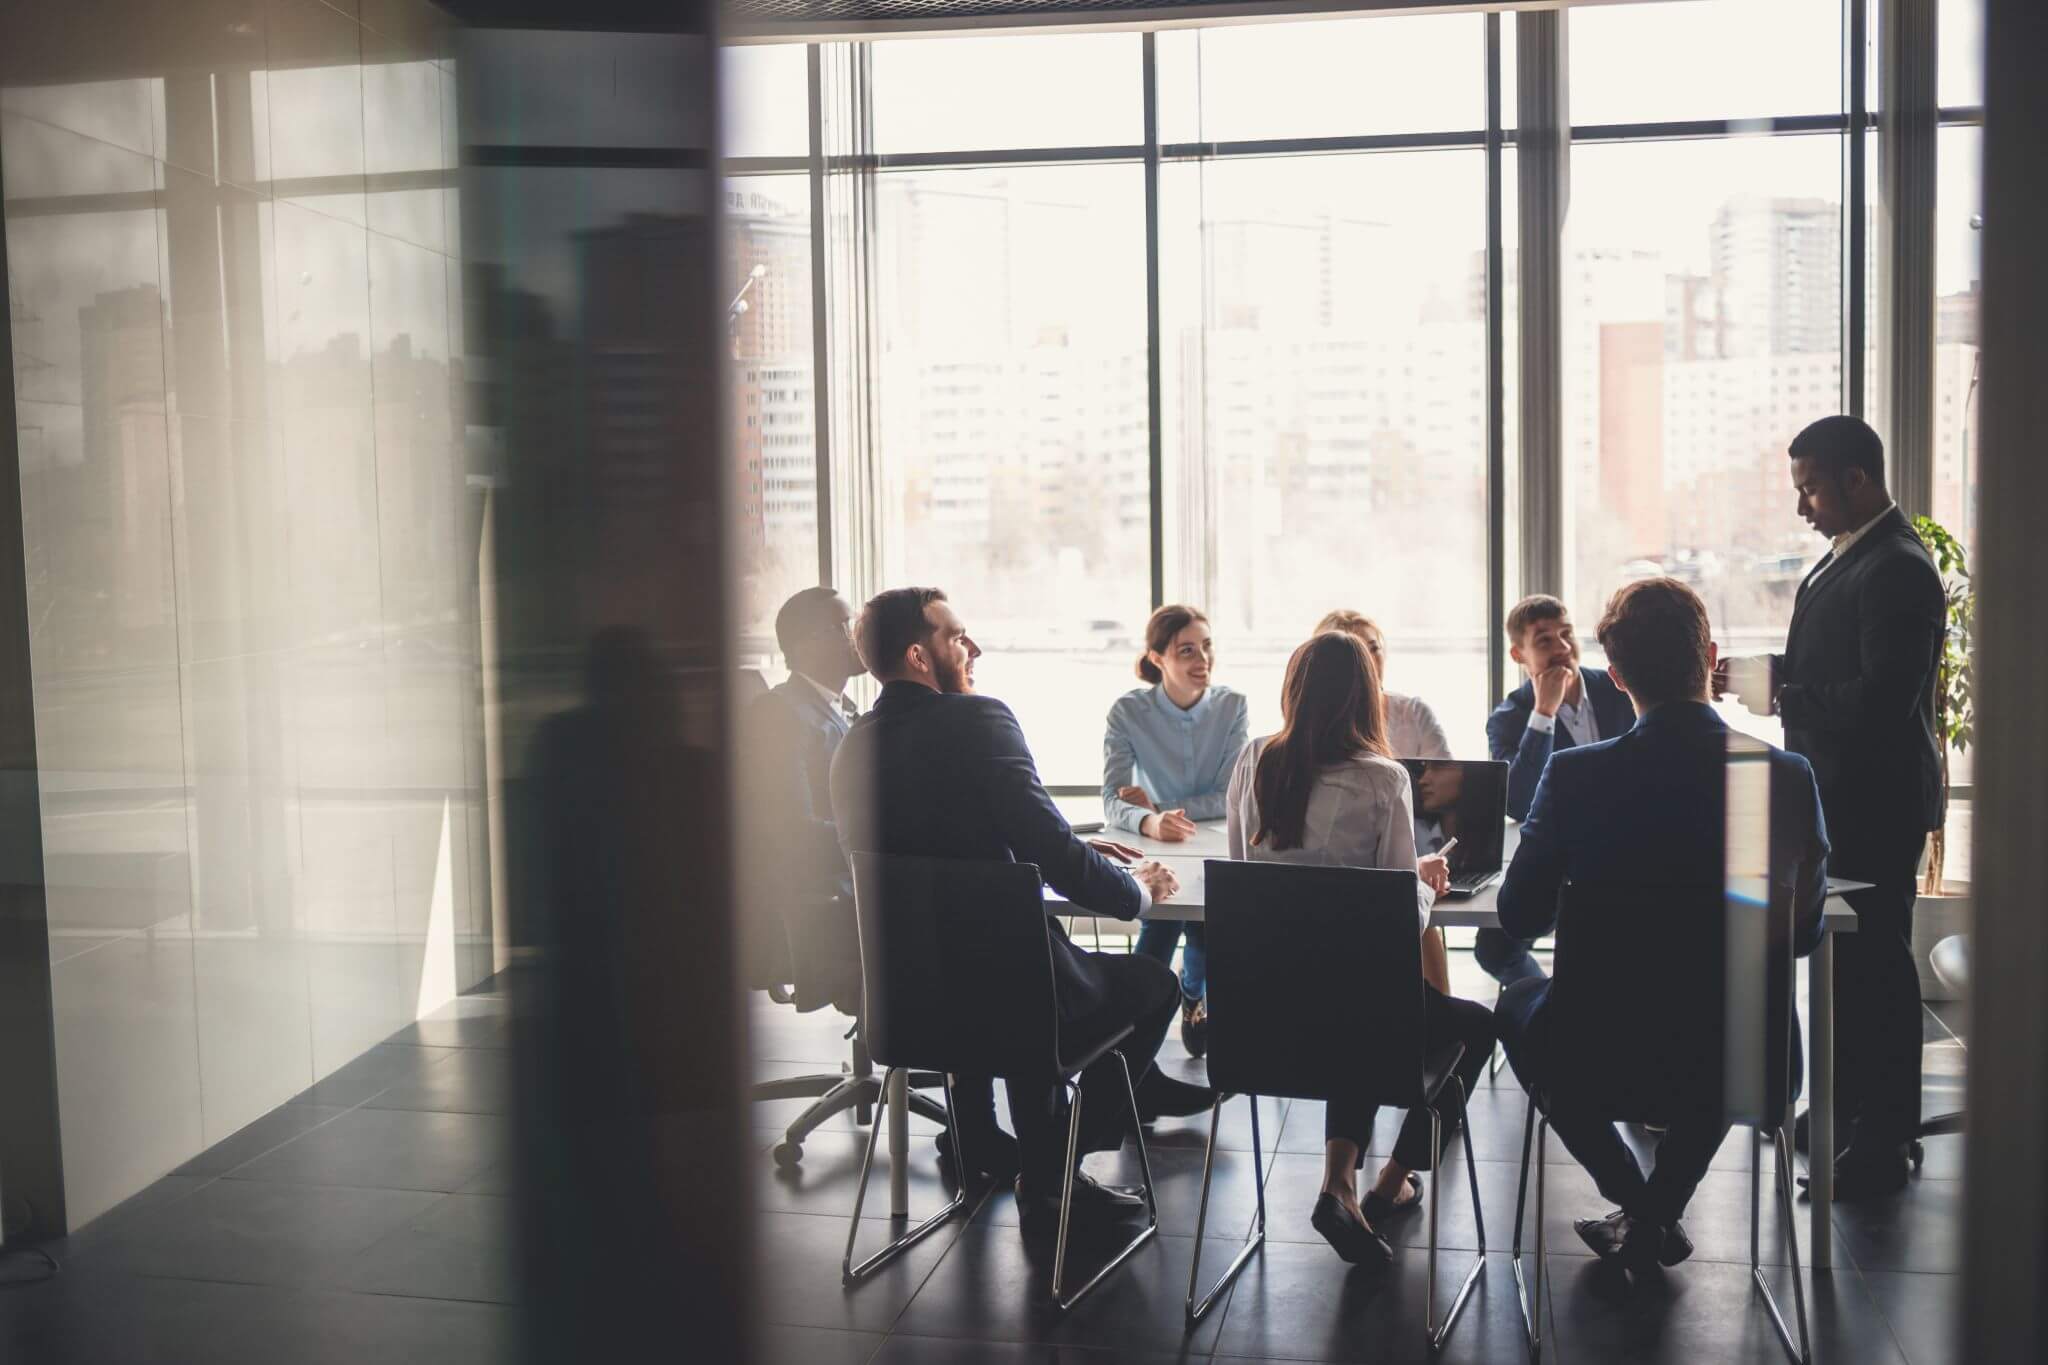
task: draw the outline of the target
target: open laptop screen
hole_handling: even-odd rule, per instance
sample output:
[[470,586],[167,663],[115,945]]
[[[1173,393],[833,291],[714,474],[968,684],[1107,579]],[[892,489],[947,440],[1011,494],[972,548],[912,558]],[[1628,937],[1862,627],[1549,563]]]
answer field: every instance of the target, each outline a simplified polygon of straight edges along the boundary
[[1410,776],[1418,857],[1435,852],[1454,836],[1459,840],[1449,859],[1452,879],[1459,881],[1501,870],[1506,813],[1507,764],[1499,762],[1401,759]]

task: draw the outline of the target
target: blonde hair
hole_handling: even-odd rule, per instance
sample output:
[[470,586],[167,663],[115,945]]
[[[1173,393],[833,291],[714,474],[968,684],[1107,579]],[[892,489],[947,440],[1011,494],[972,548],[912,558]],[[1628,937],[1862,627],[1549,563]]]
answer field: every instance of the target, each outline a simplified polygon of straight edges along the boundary
[[1356,611],[1348,609],[1336,609],[1327,613],[1317,625],[1313,633],[1318,634],[1335,632],[1351,635],[1371,649],[1376,641],[1384,641],[1384,633],[1372,619]]

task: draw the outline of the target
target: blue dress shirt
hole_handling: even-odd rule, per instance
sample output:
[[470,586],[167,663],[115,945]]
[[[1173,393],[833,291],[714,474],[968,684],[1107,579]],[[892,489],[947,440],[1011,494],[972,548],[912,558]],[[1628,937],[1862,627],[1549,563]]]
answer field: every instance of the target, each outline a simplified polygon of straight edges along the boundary
[[1119,798],[1118,791],[1129,784],[1143,787],[1161,811],[1180,807],[1192,821],[1222,819],[1226,810],[1226,792],[1232,767],[1248,739],[1248,706],[1243,696],[1224,686],[1211,686],[1194,705],[1184,711],[1169,699],[1162,685],[1135,689],[1115,701],[1108,714],[1104,745],[1104,811],[1107,824],[1136,834],[1149,811]]

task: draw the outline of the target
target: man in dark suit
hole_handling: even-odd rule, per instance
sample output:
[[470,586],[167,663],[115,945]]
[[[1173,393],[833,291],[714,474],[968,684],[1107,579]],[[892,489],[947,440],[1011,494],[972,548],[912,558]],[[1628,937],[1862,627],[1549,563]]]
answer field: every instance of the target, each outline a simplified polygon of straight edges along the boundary
[[[1500,920],[1509,933],[1533,937],[1556,929],[1560,891],[1566,883],[1722,886],[1726,875],[1729,731],[1707,701],[1714,657],[1705,608],[1690,588],[1672,578],[1632,582],[1615,593],[1599,629],[1615,682],[1629,694],[1641,719],[1621,736],[1555,754],[1539,784],[1498,900]],[[1728,1129],[1724,1119],[1673,1117],[1647,1179],[1612,1124],[1552,1100],[1551,1127],[1619,1210],[1605,1218],[1577,1223],[1580,1235],[1597,1254],[1634,1268],[1678,1264],[1693,1250],[1679,1219]],[[1812,772],[1804,759],[1760,744],[1770,771],[1769,875],[1773,893],[1791,899],[1795,953],[1809,954],[1821,939],[1828,843]],[[1506,987],[1496,1011],[1500,1034],[1517,1075],[1530,1090],[1555,1095],[1574,1058],[1554,1044],[1554,983],[1535,977]],[[1688,971],[1689,962],[1642,963],[1669,981]],[[1798,1086],[1796,1039],[1791,1086]]]
[[[855,723],[832,765],[831,789],[842,841],[849,851],[1029,862],[1080,911],[1130,920],[1178,889],[1172,871],[1151,861],[1126,870],[1097,847],[1077,838],[1041,784],[1018,722],[1003,702],[973,694],[973,665],[981,653],[941,592],[925,587],[883,592],[865,605],[855,630],[859,652],[883,687],[875,707]],[[1172,969],[1143,955],[1087,953],[1073,946],[1054,920],[1050,935],[1060,1028],[1076,1039],[1105,1037],[1131,1025],[1135,1031],[1123,1045],[1144,1118],[1197,1113],[1210,1106],[1212,1092],[1163,1077],[1150,1063],[1181,1000]],[[1065,1099],[1053,1076],[1006,1078],[1019,1152],[1018,1195],[1022,1214],[1033,1221],[1057,1211],[1064,1171]],[[1084,1097],[1084,1148],[1118,1145],[1121,1075],[1112,1056],[1083,1073]],[[1139,1191],[1098,1184],[1076,1173],[1075,1213],[1129,1213],[1144,1207]],[[955,1080],[955,1099],[964,1114],[991,1112],[993,1088],[986,1077]]]
[[[1568,610],[1560,599],[1544,593],[1524,597],[1509,612],[1505,625],[1512,659],[1526,670],[1527,679],[1494,709],[1486,724],[1490,758],[1509,763],[1507,809],[1511,819],[1525,819],[1541,776],[1553,752],[1618,736],[1635,724],[1635,709],[1605,671],[1580,665],[1580,651]],[[1543,974],[1530,952],[1532,943],[1493,929],[1481,929],[1475,938],[1475,959],[1503,986]]]
[[[1946,804],[1932,710],[1947,609],[1943,587],[1931,557],[1885,489],[1882,441],[1854,416],[1830,416],[1807,426],[1788,447],[1800,515],[1833,544],[1798,590],[1785,652],[1745,678],[1738,662],[1732,687],[1752,709],[1781,716],[1789,749],[1808,757],[1818,781],[1835,847],[1829,869],[1836,877],[1875,884],[1846,898],[1858,913],[1858,932],[1841,936],[1835,947],[1837,1043],[1836,1089],[1837,1197],[1851,1199],[1892,1193],[1906,1183],[1908,1146],[1918,1126],[1921,1100],[1922,1022],[1911,926],[1917,870],[1928,831],[1940,826]],[[1716,686],[1732,685],[1724,669]]]

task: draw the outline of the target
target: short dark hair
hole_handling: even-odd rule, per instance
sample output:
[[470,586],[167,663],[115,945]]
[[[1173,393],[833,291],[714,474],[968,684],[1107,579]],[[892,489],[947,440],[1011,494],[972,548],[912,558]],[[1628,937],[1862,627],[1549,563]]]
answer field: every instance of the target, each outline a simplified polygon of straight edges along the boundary
[[829,587],[819,586],[803,589],[792,595],[779,609],[774,622],[774,630],[779,649],[786,658],[800,650],[807,634],[839,598],[837,591]]
[[1527,596],[1517,602],[1507,615],[1505,629],[1509,642],[1519,645],[1523,635],[1538,622],[1549,620],[1568,620],[1569,612],[1563,601],[1552,595],[1539,593]]
[[1848,415],[1831,415],[1811,423],[1794,437],[1788,448],[1789,458],[1811,458],[1829,476],[1838,480],[1850,468],[1861,470],[1875,486],[1881,489],[1885,486],[1885,466],[1883,444],[1876,431],[1859,418]]
[[1645,706],[1706,695],[1711,628],[1703,601],[1688,585],[1671,577],[1655,577],[1628,583],[1614,593],[1598,626],[1596,637],[1633,698]]
[[855,645],[863,663],[877,680],[886,681],[900,674],[908,647],[927,641],[934,630],[925,613],[929,604],[947,600],[943,590],[927,587],[908,587],[882,591],[864,605],[855,627]]

